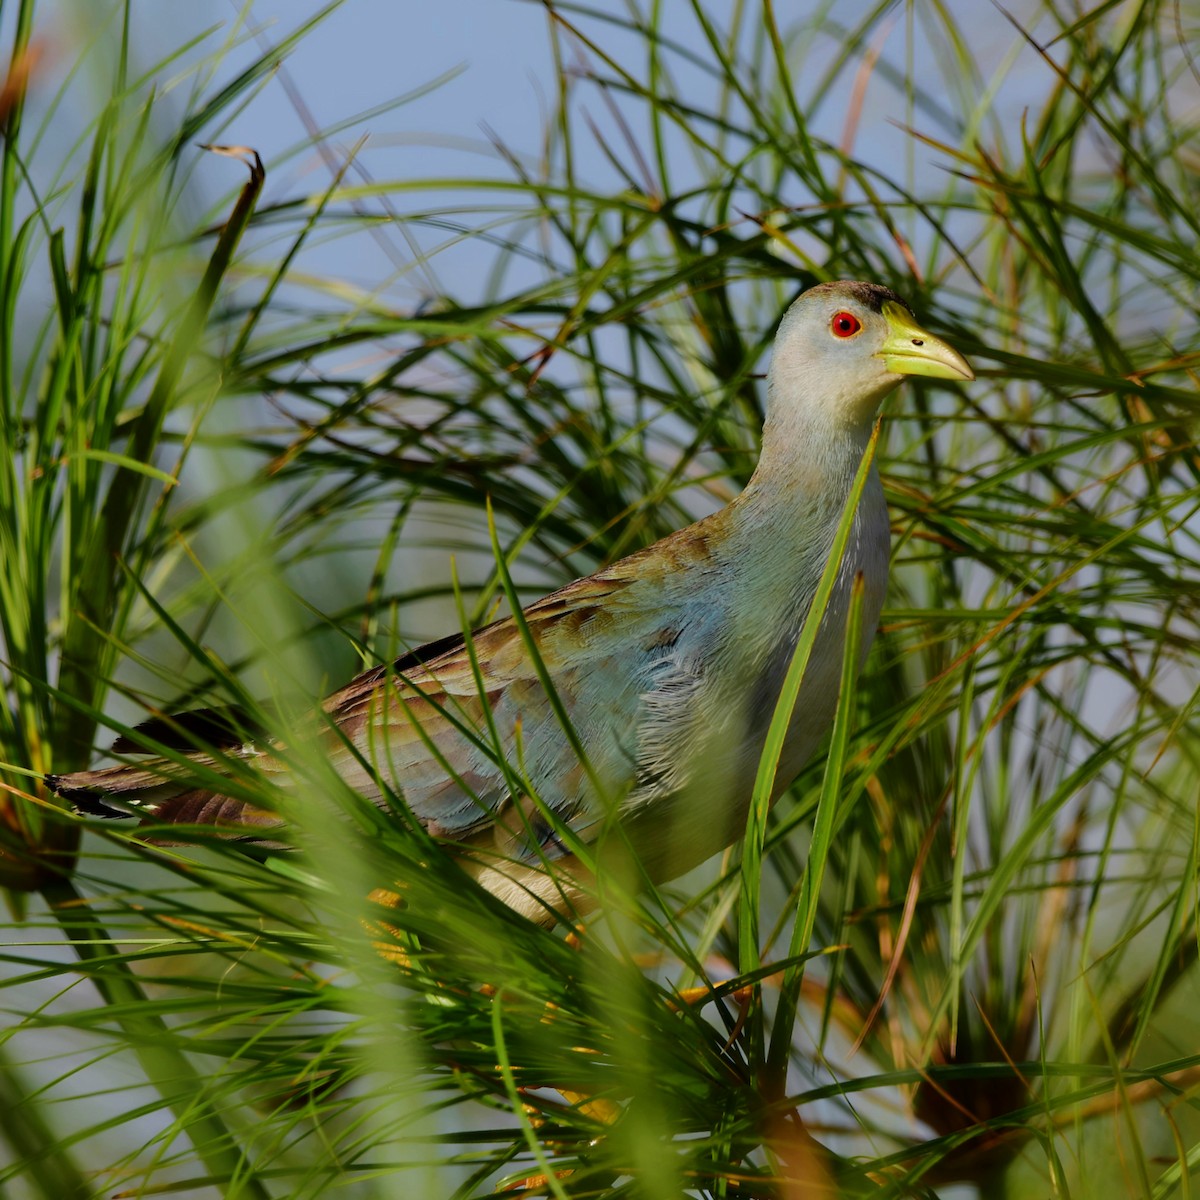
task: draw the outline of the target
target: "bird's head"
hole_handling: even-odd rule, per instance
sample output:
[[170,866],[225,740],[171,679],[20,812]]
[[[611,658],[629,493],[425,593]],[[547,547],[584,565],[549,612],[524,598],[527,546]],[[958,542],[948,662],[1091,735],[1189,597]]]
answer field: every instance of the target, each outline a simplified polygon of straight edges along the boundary
[[[777,331],[769,379],[771,410],[805,409],[804,417],[843,428],[868,427],[882,399],[907,376],[917,375],[961,381],[975,379],[968,362],[944,341],[922,329],[904,301],[887,287],[869,283],[841,281],[817,285],[802,294],[788,309]],[[779,418],[784,414],[774,410],[770,415]]]

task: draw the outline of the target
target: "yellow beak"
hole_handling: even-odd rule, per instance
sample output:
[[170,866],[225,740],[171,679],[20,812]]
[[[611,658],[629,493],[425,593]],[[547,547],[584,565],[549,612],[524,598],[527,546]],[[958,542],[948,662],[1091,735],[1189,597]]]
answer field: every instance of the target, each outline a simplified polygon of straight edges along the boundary
[[972,381],[975,377],[972,367],[961,355],[945,342],[922,329],[904,307],[892,301],[885,301],[881,310],[889,326],[889,334],[876,357],[882,358],[888,371],[899,374]]

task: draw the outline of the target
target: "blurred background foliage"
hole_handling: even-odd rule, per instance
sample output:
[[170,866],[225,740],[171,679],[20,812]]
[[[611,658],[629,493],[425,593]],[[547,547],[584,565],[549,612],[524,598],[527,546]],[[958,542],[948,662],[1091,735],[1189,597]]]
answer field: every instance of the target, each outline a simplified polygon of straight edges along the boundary
[[[20,0],[0,10],[8,66],[0,97],[0,501],[2,653],[0,871],[9,898],[0,979],[0,1189],[16,1197],[413,1195],[696,1196],[1189,1197],[1200,1161],[1197,965],[1197,401],[1200,210],[1200,8],[1183,0],[1027,4],[1019,12],[932,1],[842,5],[657,0],[540,6],[556,72],[543,82],[545,121],[519,146],[494,137],[461,174],[380,174],[367,133],[404,129],[407,94],[327,129],[314,122],[286,63],[339,6],[262,27],[254,7],[149,59],[140,4],[52,5]],[[209,842],[150,849],[125,825],[82,822],[58,811],[38,776],[87,765],[126,727],[162,707],[270,700],[294,707],[358,669],[492,612],[505,593],[489,539],[487,503],[519,591],[529,598],[641,546],[728,501],[753,469],[773,327],[790,299],[821,278],[887,282],[974,362],[980,381],[961,391],[922,380],[889,401],[879,453],[895,534],[892,585],[880,635],[851,703],[847,753],[814,761],[772,815],[761,860],[738,849],[650,896],[614,892],[579,944],[499,910],[433,844],[332,787],[301,805],[292,855]],[[256,96],[281,87],[309,132],[276,154],[244,135]],[[407,907],[382,910],[371,892],[399,881]],[[834,806],[827,836],[810,835],[820,796]],[[232,128],[250,145],[215,156]]]

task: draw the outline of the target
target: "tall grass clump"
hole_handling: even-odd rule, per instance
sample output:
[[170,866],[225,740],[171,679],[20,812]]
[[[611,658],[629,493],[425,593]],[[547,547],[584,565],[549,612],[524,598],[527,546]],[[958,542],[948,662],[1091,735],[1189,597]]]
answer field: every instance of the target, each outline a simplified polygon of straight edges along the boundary
[[[291,49],[355,7],[213,30],[147,66],[134,4],[88,5],[69,27],[27,0],[2,10],[7,59],[0,166],[0,616],[6,705],[0,707],[0,881],[7,890],[0,1053],[0,1189],[17,1197],[406,1195],[693,1196],[1189,1197],[1200,1176],[1197,932],[1200,461],[1193,441],[1200,351],[1200,91],[1194,6],[1152,0],[961,17],[937,4],[824,6],[799,17],[768,1],[544,5],[557,91],[538,137],[467,158],[460,175],[388,178],[359,134],[402,124],[406,95],[275,154],[244,136],[261,89],[281,86]],[[304,787],[283,850],[179,833],[185,845],[149,845],[130,824],[85,821],[61,810],[41,775],[83,767],[149,714],[218,704],[247,708],[286,742],[305,703],[354,672],[621,557],[728,500],[754,468],[767,347],[788,300],[821,278],[865,278],[892,285],[974,362],[980,380],[961,393],[926,380],[889,401],[876,450],[894,522],[891,592],[866,671],[845,677],[834,735],[769,817],[720,859],[657,891],[614,877],[581,938],[533,927],[483,893],[403,811],[379,812],[294,748]],[[336,263],[368,238],[383,265],[376,281],[340,276]],[[440,283],[439,260],[475,254],[466,290]],[[235,787],[270,808],[271,783],[241,770]],[[302,158],[324,164],[325,178],[285,170]]]

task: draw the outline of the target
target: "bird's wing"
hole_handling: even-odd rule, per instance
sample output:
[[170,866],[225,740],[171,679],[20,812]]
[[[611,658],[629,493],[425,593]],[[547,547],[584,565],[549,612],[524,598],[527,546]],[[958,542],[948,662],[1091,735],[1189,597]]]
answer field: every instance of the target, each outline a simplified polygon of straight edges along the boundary
[[[583,770],[563,725],[563,717],[607,762],[613,759],[596,724],[604,724],[593,697],[602,688],[601,677],[629,674],[618,649],[631,629],[630,614],[621,616],[622,634],[605,637],[615,623],[611,607],[630,581],[601,575],[579,580],[523,610],[527,633],[510,617],[465,636],[445,640],[396,661],[363,674],[325,700],[323,708],[332,728],[328,753],[337,771],[364,795],[378,795],[378,778],[390,782],[422,824],[441,837],[465,838],[489,822],[514,792],[528,782],[544,802],[568,820],[578,812],[584,797]],[[627,687],[612,679],[613,707],[626,707],[626,720],[634,718]]]
[[[383,804],[382,779],[433,834],[455,840],[475,838],[529,783],[539,799],[562,819],[582,826],[594,817],[595,780],[614,799],[633,789],[642,774],[640,731],[648,718],[659,734],[673,722],[669,707],[686,704],[690,689],[680,685],[680,670],[665,664],[680,638],[680,608],[662,594],[667,581],[708,556],[707,544],[695,526],[590,577],[576,581],[529,606],[522,614],[527,633],[510,617],[465,636],[452,635],[359,676],[323,702],[323,722],[312,734],[321,754],[351,786]],[[180,767],[153,761],[54,778],[51,784],[83,808],[103,812],[106,796],[165,822],[261,825],[269,816],[210,786],[186,789],[168,780]],[[237,751],[284,781],[287,747],[258,744]],[[585,766],[563,727],[564,717],[588,752]],[[220,770],[219,756],[195,759]]]

